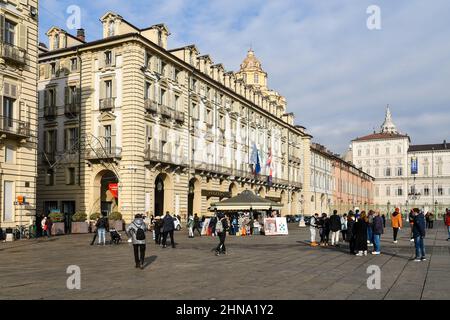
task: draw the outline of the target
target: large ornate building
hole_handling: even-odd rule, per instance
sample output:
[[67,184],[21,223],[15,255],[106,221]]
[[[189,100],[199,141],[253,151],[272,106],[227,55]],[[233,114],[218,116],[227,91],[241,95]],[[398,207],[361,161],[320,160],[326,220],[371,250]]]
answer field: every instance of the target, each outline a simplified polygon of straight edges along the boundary
[[409,136],[398,131],[392,119],[390,108],[387,107],[385,120],[379,131],[352,141],[351,150],[352,160],[355,165],[375,177],[375,192],[374,199],[377,206],[391,211],[395,207],[399,207],[405,210],[409,209],[413,206],[417,206],[427,210],[441,212],[450,202],[450,146],[445,140],[442,144],[419,145],[412,145]]
[[37,101],[36,97],[37,75],[37,36],[38,32],[37,21],[37,0],[32,0],[26,1],[0,1],[0,194],[0,227],[9,228],[19,225],[30,225],[34,217],[35,211],[37,126]]
[[39,151],[38,208],[46,213],[56,209],[69,216],[78,210],[88,213],[120,211],[128,222],[136,211],[159,215],[168,210],[186,217],[188,213],[206,214],[211,203],[230,197],[246,189],[283,204],[282,214],[303,212],[301,193],[308,189],[309,173],[309,148],[311,136],[305,132],[305,127],[294,125],[294,115],[286,112],[286,101],[281,95],[267,88],[267,75],[253,51],[249,51],[238,73],[227,72],[222,64],[214,64],[209,55],[201,55],[194,45],[168,50],[169,29],[161,23],[141,30],[113,12],[108,12],[101,19],[103,26],[103,39],[87,43],[82,29],[74,36],[55,26],[48,31],[49,49],[42,48],[39,58]]

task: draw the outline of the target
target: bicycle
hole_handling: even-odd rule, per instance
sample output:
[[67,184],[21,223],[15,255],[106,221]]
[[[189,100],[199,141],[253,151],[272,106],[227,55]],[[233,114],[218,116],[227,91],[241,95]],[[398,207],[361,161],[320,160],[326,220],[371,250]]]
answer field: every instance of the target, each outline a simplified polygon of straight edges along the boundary
[[25,225],[16,225],[16,227],[13,231],[13,233],[15,240],[28,239],[29,239],[29,227]]

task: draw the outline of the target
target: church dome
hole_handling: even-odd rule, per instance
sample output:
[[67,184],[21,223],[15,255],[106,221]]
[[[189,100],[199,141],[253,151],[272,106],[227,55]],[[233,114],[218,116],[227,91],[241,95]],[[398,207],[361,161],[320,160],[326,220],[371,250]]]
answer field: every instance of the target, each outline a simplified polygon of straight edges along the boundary
[[256,57],[253,50],[251,48],[248,52],[246,57],[241,65],[241,71],[254,70],[258,70],[262,71],[261,63]]

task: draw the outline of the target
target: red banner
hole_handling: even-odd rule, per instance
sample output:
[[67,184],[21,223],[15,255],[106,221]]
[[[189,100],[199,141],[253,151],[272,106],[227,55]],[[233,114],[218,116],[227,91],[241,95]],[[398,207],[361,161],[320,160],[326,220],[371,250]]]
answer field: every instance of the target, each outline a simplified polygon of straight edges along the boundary
[[118,184],[116,183],[110,183],[108,186],[109,190],[114,197],[117,198],[118,198]]

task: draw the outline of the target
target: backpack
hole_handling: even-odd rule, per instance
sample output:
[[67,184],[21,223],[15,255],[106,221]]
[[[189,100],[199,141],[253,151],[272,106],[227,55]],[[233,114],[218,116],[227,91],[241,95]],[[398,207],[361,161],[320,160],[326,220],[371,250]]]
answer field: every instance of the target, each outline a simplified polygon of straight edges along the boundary
[[225,232],[224,231],[224,229],[222,221],[218,219],[218,221],[216,223],[216,227],[215,229],[217,233]]
[[145,240],[146,237],[145,234],[144,230],[136,225],[137,224],[133,223],[136,227],[137,228],[136,235],[136,240],[141,241]]

